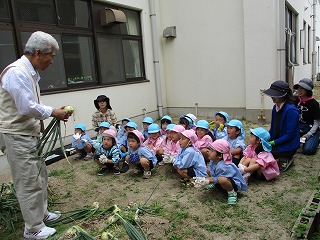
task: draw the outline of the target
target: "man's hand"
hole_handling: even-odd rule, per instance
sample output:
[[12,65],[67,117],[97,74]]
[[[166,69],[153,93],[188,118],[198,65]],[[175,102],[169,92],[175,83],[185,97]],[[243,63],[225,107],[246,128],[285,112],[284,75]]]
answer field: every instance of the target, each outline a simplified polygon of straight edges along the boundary
[[67,121],[70,116],[69,113],[68,115],[64,109],[65,106],[60,107],[62,108],[57,109],[53,109],[52,114],[51,112],[51,116],[59,120]]

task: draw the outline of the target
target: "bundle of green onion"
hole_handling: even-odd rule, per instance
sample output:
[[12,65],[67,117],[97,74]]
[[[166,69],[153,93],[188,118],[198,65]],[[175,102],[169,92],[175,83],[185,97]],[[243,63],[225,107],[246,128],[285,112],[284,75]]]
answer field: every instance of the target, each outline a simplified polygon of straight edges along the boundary
[[14,188],[13,184],[14,183],[11,182],[7,183],[2,183],[0,191],[0,226],[4,226],[4,229],[14,230],[14,223],[18,221],[18,217],[22,215],[18,214],[20,213],[20,209]]
[[[35,152],[36,156],[44,161],[50,155],[54,148],[58,140],[59,140],[60,146],[65,158],[68,160],[64,147],[63,138],[61,132],[61,121],[55,118],[53,118],[47,127],[43,132],[41,137],[35,147],[30,150],[33,152]],[[65,110],[67,114],[71,115],[75,111],[74,110],[71,106],[67,106],[63,109]]]

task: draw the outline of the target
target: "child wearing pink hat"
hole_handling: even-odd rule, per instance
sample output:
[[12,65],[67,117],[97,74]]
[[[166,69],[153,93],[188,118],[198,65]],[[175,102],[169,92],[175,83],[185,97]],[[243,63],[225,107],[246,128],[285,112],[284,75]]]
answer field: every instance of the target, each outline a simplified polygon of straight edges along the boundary
[[167,135],[168,141],[163,141],[163,145],[158,149],[158,153],[163,155],[163,160],[157,164],[161,166],[165,164],[166,163],[173,163],[175,160],[181,148],[180,147],[179,141],[181,137],[181,132],[182,132],[186,129],[181,125],[169,124],[167,127]]
[[190,179],[194,177],[207,177],[206,169],[206,165],[203,156],[200,151],[196,150],[193,146],[197,140],[197,136],[193,130],[186,130],[181,133],[181,137],[179,141],[181,149],[175,160],[173,164],[174,167],[182,178],[182,181],[187,187],[190,182]]
[[107,129],[109,130],[105,130],[102,134],[102,142],[96,150],[94,157],[95,162],[99,165],[101,169],[96,173],[100,176],[101,176],[105,174],[109,171],[113,171],[115,175],[116,174],[120,174],[118,164],[121,158],[121,154],[119,148],[117,147],[116,132],[111,129]]
[[230,146],[229,142],[223,139],[219,139],[210,144],[208,152],[209,157],[210,161],[208,169],[209,171],[209,178],[194,178],[194,186],[199,187],[208,185],[207,188],[210,189],[216,187],[228,193],[228,199],[227,203],[231,205],[236,204],[237,200],[237,191],[241,190],[243,191],[247,191],[247,185],[242,175],[236,165],[232,161],[232,157],[230,153]]
[[141,132],[137,130],[133,130],[133,131],[128,133],[128,137],[127,137],[129,149],[128,154],[128,156],[126,156],[125,161],[130,165],[136,166],[134,167],[136,168],[132,170],[130,174],[132,176],[136,176],[143,172],[143,178],[146,179],[150,178],[151,174],[151,171],[157,163],[157,159],[153,152],[146,146],[142,146],[144,138]]

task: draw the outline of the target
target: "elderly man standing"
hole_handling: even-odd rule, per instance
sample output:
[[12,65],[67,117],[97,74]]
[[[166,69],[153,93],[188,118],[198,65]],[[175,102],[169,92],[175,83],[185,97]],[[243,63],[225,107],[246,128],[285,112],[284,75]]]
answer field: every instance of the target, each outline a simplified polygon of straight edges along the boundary
[[38,83],[41,78],[37,70],[45,71],[52,62],[59,48],[57,41],[50,35],[41,31],[37,31],[32,34],[28,40],[22,57],[5,68],[0,76],[0,133],[4,143],[2,143],[6,148],[7,159],[9,163],[17,196],[25,224],[24,233],[24,238],[45,239],[56,233],[56,229],[45,226],[46,222],[58,219],[60,216],[60,212],[48,212],[47,205],[47,183],[48,179],[46,167],[30,150],[35,147],[39,138],[41,129],[43,129],[43,120],[53,116],[59,120],[66,120],[69,116],[62,107],[58,109],[43,105],[40,101],[40,91]]

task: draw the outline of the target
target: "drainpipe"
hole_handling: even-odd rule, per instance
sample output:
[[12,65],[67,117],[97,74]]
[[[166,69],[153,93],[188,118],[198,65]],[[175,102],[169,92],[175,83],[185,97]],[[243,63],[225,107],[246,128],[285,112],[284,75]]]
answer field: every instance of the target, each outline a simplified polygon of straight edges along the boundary
[[278,28],[277,41],[278,61],[278,79],[283,80],[285,81],[286,71],[286,63],[285,34],[285,0],[280,0],[278,4]]
[[314,84],[316,81],[316,12],[317,0],[313,0],[313,43],[312,60],[312,80]]
[[157,103],[158,113],[160,117],[163,116],[163,109],[162,92],[161,87],[160,68],[159,60],[158,45],[158,37],[156,25],[156,17],[154,0],[149,0],[150,9],[151,29],[152,35],[153,51],[154,59],[153,61],[155,69],[155,77],[156,87]]

